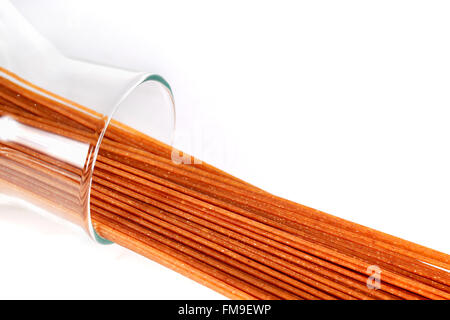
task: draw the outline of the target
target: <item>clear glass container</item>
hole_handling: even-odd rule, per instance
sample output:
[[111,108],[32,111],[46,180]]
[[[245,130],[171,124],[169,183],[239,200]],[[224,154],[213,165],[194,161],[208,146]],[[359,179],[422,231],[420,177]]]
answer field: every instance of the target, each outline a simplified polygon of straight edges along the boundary
[[97,235],[91,223],[90,210],[90,190],[97,154],[106,135],[112,140],[127,139],[126,132],[135,130],[170,145],[175,125],[175,109],[171,88],[162,77],[149,73],[124,70],[67,58],[33,28],[8,1],[0,1],[0,193],[20,202],[25,201],[45,210],[59,215],[83,227],[93,239],[101,243],[109,243]]

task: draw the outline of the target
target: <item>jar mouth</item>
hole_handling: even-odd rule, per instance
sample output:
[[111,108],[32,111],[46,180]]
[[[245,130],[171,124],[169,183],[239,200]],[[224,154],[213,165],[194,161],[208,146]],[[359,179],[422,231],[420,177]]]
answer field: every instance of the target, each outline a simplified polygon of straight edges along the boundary
[[169,145],[172,145],[174,137],[176,121],[176,114],[175,103],[172,90],[168,82],[162,76],[155,74],[141,74],[138,78],[124,93],[113,108],[109,115],[105,115],[105,125],[101,131],[96,145],[90,156],[90,164],[88,169],[89,175],[88,182],[85,226],[91,238],[101,244],[112,244],[113,242],[102,237],[97,233],[93,225],[91,215],[91,192],[96,162],[104,139],[107,132],[111,127],[113,121],[130,127]]
[[[91,222],[91,190],[96,160],[111,124],[118,126],[122,123],[129,127],[169,144],[172,143],[175,120],[174,100],[169,84],[160,76],[69,58],[64,55],[46,39],[7,1],[0,1],[0,33],[6,37],[0,37],[0,83],[2,87],[2,98],[9,102],[0,105],[0,115],[13,116],[16,122],[20,123],[19,130],[3,130],[0,134],[7,142],[6,150],[0,149],[0,155],[12,151],[9,158],[0,159],[0,184],[9,183],[4,192],[31,203],[48,212],[81,226],[97,242],[110,243],[97,235]],[[157,120],[166,125],[156,136],[144,131],[157,125]],[[166,113],[165,119],[154,110],[157,105]],[[140,104],[135,94],[143,98]],[[146,96],[146,90],[154,93]]]

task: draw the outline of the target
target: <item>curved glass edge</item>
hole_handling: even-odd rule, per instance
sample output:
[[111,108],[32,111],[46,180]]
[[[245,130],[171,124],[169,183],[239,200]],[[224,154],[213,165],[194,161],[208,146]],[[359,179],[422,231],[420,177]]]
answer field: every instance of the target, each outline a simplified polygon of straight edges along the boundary
[[94,239],[97,243],[104,245],[107,245],[115,243],[102,237],[96,232],[95,228],[92,227]]
[[[109,245],[115,243],[111,241],[100,236],[96,231],[92,223],[90,211],[90,191],[89,194],[89,198],[88,209],[89,211],[88,216],[89,230],[92,236],[96,243],[103,245]],[[153,74],[146,77],[136,85],[133,89],[134,89],[141,84],[148,81],[152,81],[159,82],[169,90],[171,96],[172,102],[172,107],[174,110],[174,101],[173,92],[171,87],[167,81],[161,76],[157,74]],[[92,174],[93,176],[93,170],[95,170],[96,156],[97,158],[98,151],[104,136],[109,126],[111,120],[115,112],[120,106],[120,102],[116,107],[114,111],[110,116],[106,124],[99,142],[95,152],[95,155],[92,167]],[[89,191],[92,184],[92,175],[90,185]],[[175,118],[175,111],[174,116]]]
[[148,81],[155,81],[160,83],[166,87],[170,92],[173,99],[173,94],[172,89],[168,82],[161,76],[157,74],[153,74],[145,78],[142,82],[142,83]]

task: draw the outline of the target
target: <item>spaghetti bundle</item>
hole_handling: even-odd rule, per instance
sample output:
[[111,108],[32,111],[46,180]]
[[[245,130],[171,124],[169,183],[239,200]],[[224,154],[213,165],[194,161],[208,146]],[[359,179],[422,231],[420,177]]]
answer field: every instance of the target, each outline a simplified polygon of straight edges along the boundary
[[[0,184],[5,189],[14,190],[49,207],[64,211],[75,220],[80,219],[77,213],[89,199],[92,223],[98,235],[145,256],[233,299],[450,299],[450,260],[448,255],[295,203],[270,194],[205,163],[179,164],[172,161],[172,148],[123,124],[113,121],[104,135],[96,160],[91,184],[85,181],[85,173],[90,167],[80,168],[15,141],[0,140]],[[75,108],[26,85],[0,76],[0,117],[8,117],[22,125],[84,143],[94,149],[99,138],[97,133],[103,117],[85,108]],[[368,285],[377,269],[375,285]]]

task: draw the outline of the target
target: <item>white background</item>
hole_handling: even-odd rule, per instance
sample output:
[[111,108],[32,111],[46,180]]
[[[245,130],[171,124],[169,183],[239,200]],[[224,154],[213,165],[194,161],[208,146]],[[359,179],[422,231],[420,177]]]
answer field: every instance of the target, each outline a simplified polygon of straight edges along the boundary
[[[139,70],[155,72],[164,76],[174,88],[178,117],[177,146],[237,176],[276,194],[439,250],[450,254],[450,145],[450,18],[450,5],[445,1],[190,1],[95,1],[17,0],[13,2],[32,24],[68,56]],[[91,243],[82,231],[77,228],[13,206],[1,206],[0,211],[0,298],[85,298],[214,299],[222,296],[157,264],[115,245],[103,247]]]

